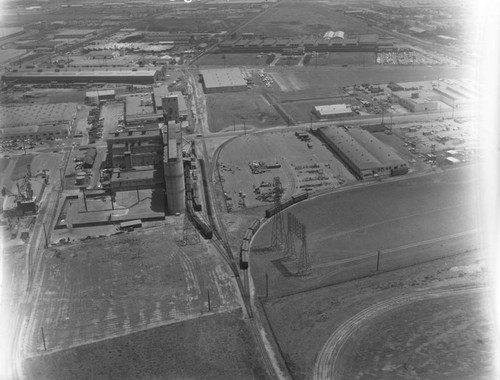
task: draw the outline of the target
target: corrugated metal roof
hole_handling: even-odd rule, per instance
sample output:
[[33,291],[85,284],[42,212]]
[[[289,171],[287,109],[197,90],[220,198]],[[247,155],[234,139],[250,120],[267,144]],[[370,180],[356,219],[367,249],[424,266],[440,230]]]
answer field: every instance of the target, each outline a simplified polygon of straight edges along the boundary
[[206,88],[228,87],[241,86],[246,86],[246,82],[240,69],[238,68],[228,68],[224,69],[217,69],[199,70],[203,78]]

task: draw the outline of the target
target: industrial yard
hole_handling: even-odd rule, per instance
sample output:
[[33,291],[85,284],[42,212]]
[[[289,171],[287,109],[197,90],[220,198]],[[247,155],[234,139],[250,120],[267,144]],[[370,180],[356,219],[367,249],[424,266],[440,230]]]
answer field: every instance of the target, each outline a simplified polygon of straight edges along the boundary
[[1,4],[0,58],[0,272],[1,334],[0,352],[11,352],[0,368],[11,379],[316,379],[409,378],[442,379],[495,377],[493,342],[484,228],[480,213],[484,183],[478,168],[485,156],[483,126],[475,117],[482,89],[477,82],[477,35],[465,31],[471,9],[463,4],[444,0],[423,6],[417,1],[336,2],[277,0],[124,1],[115,3],[43,2]]

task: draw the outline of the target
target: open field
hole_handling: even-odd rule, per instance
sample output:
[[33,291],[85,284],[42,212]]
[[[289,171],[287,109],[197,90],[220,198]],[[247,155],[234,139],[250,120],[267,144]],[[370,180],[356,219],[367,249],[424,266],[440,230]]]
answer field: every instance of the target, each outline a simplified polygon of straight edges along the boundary
[[256,92],[249,91],[247,92],[237,92],[225,93],[207,94],[206,98],[208,113],[208,121],[211,132],[217,132],[226,129],[232,129],[234,124],[239,129],[243,129],[245,122],[246,128],[254,128],[275,126],[283,124],[284,122],[274,108],[266,101],[262,95]]
[[346,32],[346,34],[355,34],[370,33],[371,29],[363,22],[339,12],[337,8],[328,5],[307,1],[309,2],[284,2],[241,29],[242,33],[248,32],[252,33],[261,33],[268,37],[277,37],[300,36],[312,34],[323,34],[330,30],[341,30]]
[[45,380],[72,379],[76,380],[91,379],[211,379],[215,380],[224,379],[266,379],[267,377],[259,356],[254,347],[249,326],[241,317],[241,311],[236,311],[204,316],[196,319],[144,331],[71,349],[29,358],[25,364],[26,378]]
[[[476,213],[474,195],[477,190],[474,184],[477,174],[472,173],[473,168],[469,166],[423,176],[402,178],[372,185],[344,190],[302,202],[290,209],[307,227],[308,248],[312,267],[312,274],[306,277],[296,277],[298,260],[285,262],[281,260],[284,254],[266,251],[270,241],[272,221],[260,229],[252,243],[251,267],[253,273],[268,273],[270,293],[274,296],[293,293],[304,289],[368,275],[377,268],[377,251],[381,250],[380,265],[381,270],[388,270],[458,253],[477,248],[479,244],[477,230],[481,226]],[[258,294],[264,294],[263,278],[259,275],[254,281]],[[297,241],[297,253],[300,248]]]
[[[344,332],[344,336],[336,335],[340,347],[333,352],[336,357],[335,366],[323,368],[335,379],[392,378],[433,379],[496,379],[493,363],[493,321],[489,318],[490,312],[486,302],[487,295],[485,290],[457,295],[445,295],[456,287],[484,285],[486,278],[486,263],[474,252],[390,272],[359,280],[347,282],[285,297],[263,301],[267,316],[294,379],[314,379],[314,370],[321,350],[328,347],[330,336]],[[415,303],[408,302],[374,312],[379,304],[383,307],[400,298],[416,298],[428,292],[437,292],[437,297]]]
[[308,63],[309,66],[324,65],[354,64],[355,65],[368,65],[375,64],[376,60],[376,54],[369,52],[327,52],[323,53],[319,53],[315,56],[311,57]]
[[[334,155],[317,139],[311,135],[310,149],[305,141],[301,141],[291,132],[282,131],[243,136],[236,139],[227,144],[221,152],[218,160],[219,170],[223,179],[223,188],[226,195],[226,204],[229,208],[234,209],[259,206],[272,204],[271,187],[274,177],[279,176],[284,190],[283,198],[287,198],[308,188],[317,190],[337,187],[345,183],[350,183],[355,181],[354,177]],[[262,163],[258,168],[259,173],[252,173],[249,163]],[[265,170],[264,165],[273,165],[277,163],[282,167]],[[259,188],[259,194],[253,190]],[[240,196],[241,192],[245,197]]]
[[214,66],[214,65],[223,67],[226,66],[265,66],[265,64],[267,57],[265,54],[260,57],[257,57],[258,53],[225,53],[221,54],[209,54],[205,55],[195,63],[200,67],[205,66]]
[[370,376],[375,378],[392,377],[403,377],[407,374],[435,380],[475,377],[479,374],[488,374],[491,370],[492,334],[487,332],[491,330],[491,321],[487,318],[484,304],[485,300],[477,297],[477,294],[470,293],[429,299],[403,306],[369,320],[343,348],[341,359],[337,365],[343,378],[355,379]]
[[55,245],[45,251],[38,289],[41,295],[33,309],[27,334],[27,354],[37,354],[44,348],[39,328],[44,327],[48,351],[68,348],[100,340],[128,334],[149,328],[197,317],[209,311],[207,293],[210,292],[210,312],[220,312],[239,308],[234,281],[225,263],[211,246],[202,241],[195,245],[180,247],[175,241],[182,239],[183,217],[173,217],[164,222],[158,222],[137,231],[99,238],[89,238],[79,242]]
[[406,82],[428,80],[436,80],[440,78],[461,78],[467,75],[462,68],[444,67],[430,67],[370,66],[364,67],[360,66],[338,67],[334,66],[326,67],[318,66],[317,68],[311,67],[290,67],[286,69],[280,68],[267,68],[266,72],[270,73],[273,77],[283,77],[290,81],[299,85],[299,88],[281,89],[283,91],[294,91],[304,89],[323,89],[333,87],[342,87],[356,84],[359,85],[363,83],[376,84],[382,84],[391,82]]

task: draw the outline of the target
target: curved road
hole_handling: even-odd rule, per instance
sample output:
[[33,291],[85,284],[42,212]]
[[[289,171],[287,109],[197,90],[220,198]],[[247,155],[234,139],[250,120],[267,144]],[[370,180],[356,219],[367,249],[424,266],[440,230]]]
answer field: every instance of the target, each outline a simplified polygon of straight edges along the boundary
[[363,310],[343,323],[329,338],[321,350],[316,361],[313,371],[313,380],[330,380],[339,379],[339,375],[336,371],[335,367],[337,361],[341,355],[342,349],[345,344],[359,328],[362,325],[371,319],[387,312],[393,309],[423,300],[440,298],[449,296],[479,292],[484,291],[484,288],[476,287],[463,287],[454,289],[435,289],[412,293],[399,296],[383,301],[377,303]]

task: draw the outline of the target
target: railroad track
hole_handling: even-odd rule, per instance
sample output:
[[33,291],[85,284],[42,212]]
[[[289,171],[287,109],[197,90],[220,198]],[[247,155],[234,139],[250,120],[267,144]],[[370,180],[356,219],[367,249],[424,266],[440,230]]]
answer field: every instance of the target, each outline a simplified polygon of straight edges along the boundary
[[346,321],[331,335],[319,353],[313,371],[313,380],[334,380],[340,378],[340,374],[336,372],[336,364],[341,355],[344,346],[354,334],[364,323],[373,318],[383,314],[393,309],[413,303],[425,300],[484,291],[484,288],[478,287],[460,287],[462,288],[440,290],[436,289],[402,295],[379,302],[363,310]]

